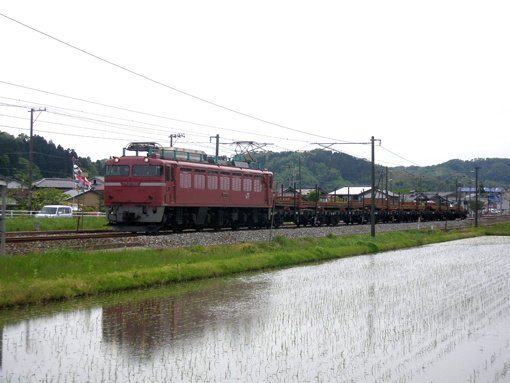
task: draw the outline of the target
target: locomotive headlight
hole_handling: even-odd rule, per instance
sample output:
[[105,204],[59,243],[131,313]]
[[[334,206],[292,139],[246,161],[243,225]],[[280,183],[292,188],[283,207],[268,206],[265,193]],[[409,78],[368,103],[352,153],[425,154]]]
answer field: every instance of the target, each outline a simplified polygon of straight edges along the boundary
[[144,162],[148,163],[149,162],[149,158],[147,157],[145,157],[144,160]]
[[117,157],[114,157],[114,162],[117,163],[121,160]]

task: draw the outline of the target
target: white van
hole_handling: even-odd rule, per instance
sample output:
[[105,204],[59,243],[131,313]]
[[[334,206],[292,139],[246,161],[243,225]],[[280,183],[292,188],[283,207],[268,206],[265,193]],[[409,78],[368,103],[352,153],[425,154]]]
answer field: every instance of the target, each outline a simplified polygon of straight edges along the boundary
[[36,218],[73,218],[72,208],[68,206],[62,205],[47,205],[42,208],[40,212],[35,215]]

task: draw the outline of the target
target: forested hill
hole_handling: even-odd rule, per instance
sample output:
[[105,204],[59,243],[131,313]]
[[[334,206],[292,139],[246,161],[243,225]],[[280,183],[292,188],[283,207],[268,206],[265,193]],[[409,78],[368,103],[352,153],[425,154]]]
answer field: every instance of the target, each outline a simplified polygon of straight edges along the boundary
[[[61,145],[56,146],[52,141],[48,142],[42,136],[33,135],[33,158],[34,162],[33,171],[33,180],[44,178],[71,178],[73,173],[73,157],[77,160],[77,164],[79,165],[83,172],[88,172],[89,176],[98,175],[102,175],[103,170],[101,161],[92,162],[90,158],[79,157],[74,149],[64,149]],[[6,176],[13,176],[21,181],[26,182],[28,179],[30,140],[29,136],[21,133],[17,138],[5,132],[0,132],[0,174]]]
[[[254,158],[261,163],[262,167],[271,170],[275,175],[275,182],[286,187],[295,183],[299,187],[299,165],[301,161],[301,183],[303,188],[313,188],[316,184],[328,192],[346,186],[371,186],[371,162],[342,153],[317,149],[306,152],[255,153]],[[468,161],[454,159],[439,165],[423,167],[416,166],[392,168],[388,169],[390,189],[394,191],[410,189],[441,191],[453,191],[456,185],[468,187],[470,178],[474,188],[475,168],[479,167],[479,181],[486,187],[499,187],[510,188],[510,159],[490,158],[479,158]],[[74,149],[65,149],[36,135],[33,142],[34,160],[33,179],[57,177],[62,178],[72,177],[72,158],[75,157],[82,171],[89,173],[89,177],[103,174],[104,160],[92,162],[90,158],[79,157]],[[29,137],[23,133],[16,137],[4,132],[0,132],[0,175],[11,176],[26,182],[28,178]],[[386,167],[376,165],[376,186],[384,189],[386,184]]]
[[421,185],[425,188],[430,188],[437,180],[441,181],[444,185],[455,185],[456,182],[461,184],[465,187],[469,187],[471,182],[471,186],[474,187],[475,177],[475,169],[478,168],[478,174],[479,182],[485,187],[502,187],[506,189],[510,189],[510,159],[506,158],[476,158],[469,161],[454,159],[438,165],[423,167],[414,166],[397,168],[412,176],[416,179],[420,177],[428,183]]
[[301,164],[301,183],[303,188],[314,188],[316,184],[323,189],[327,191],[332,191],[344,186],[365,186],[371,184],[371,164],[364,160],[342,153],[318,149],[313,151],[303,152],[257,153],[254,157],[260,162],[262,167],[271,170],[274,174],[275,182],[286,187],[296,182],[296,186],[299,186],[299,164]]
[[[331,191],[346,186],[369,186],[371,182],[371,162],[356,158],[346,154],[318,149],[307,152],[256,153],[255,157],[263,167],[274,172],[276,182],[281,185],[288,186],[294,183],[299,187],[299,161],[301,161],[301,179],[303,188],[313,188],[317,184],[326,191]],[[410,189],[441,191],[453,191],[456,185],[465,187],[474,186],[475,168],[479,167],[479,182],[486,187],[499,187],[510,188],[510,159],[492,158],[480,158],[467,161],[454,159],[439,165],[423,167],[418,166],[390,168],[388,169],[390,189],[394,191]],[[384,189],[386,184],[386,167],[376,164],[376,186]]]

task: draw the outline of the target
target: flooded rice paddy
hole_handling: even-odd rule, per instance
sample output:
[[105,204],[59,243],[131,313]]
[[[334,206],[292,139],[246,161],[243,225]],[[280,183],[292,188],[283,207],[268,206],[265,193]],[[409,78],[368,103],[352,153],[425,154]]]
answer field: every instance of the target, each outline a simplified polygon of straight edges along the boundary
[[345,382],[510,382],[510,237],[484,237],[366,256],[362,256],[293,268],[122,293],[41,307],[30,307],[0,312],[0,381],[9,382]]

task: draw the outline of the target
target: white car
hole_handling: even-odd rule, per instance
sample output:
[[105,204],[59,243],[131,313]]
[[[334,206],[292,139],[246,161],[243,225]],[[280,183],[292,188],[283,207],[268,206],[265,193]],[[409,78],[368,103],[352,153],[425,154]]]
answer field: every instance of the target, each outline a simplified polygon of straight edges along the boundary
[[35,215],[36,218],[73,218],[72,208],[68,206],[62,205],[47,205],[42,208],[40,212]]

